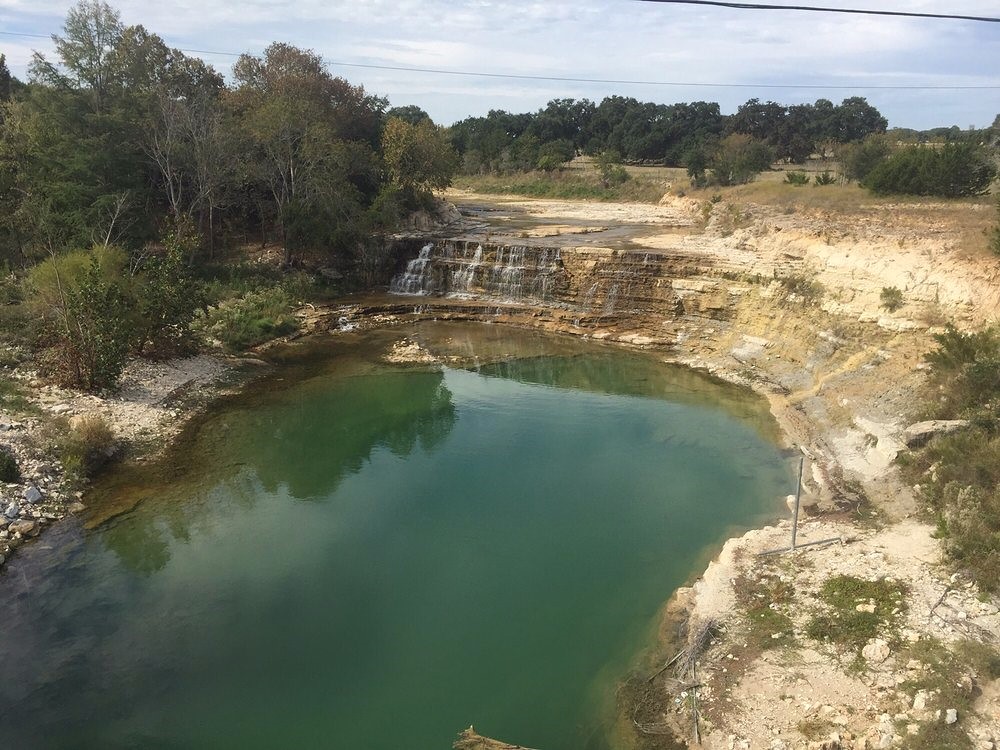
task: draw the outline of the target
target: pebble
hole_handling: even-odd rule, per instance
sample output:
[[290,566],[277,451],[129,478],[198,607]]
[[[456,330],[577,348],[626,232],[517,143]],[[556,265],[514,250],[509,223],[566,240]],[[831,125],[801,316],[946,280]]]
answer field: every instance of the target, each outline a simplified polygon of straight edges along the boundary
[[31,504],[36,504],[43,499],[42,493],[37,486],[32,485],[24,490],[23,497],[25,501]]
[[957,709],[947,709],[945,717],[945,723],[949,725],[955,724],[958,720]]
[[18,504],[16,502],[12,502],[5,510],[4,514],[9,518],[13,519],[18,517],[20,513]]

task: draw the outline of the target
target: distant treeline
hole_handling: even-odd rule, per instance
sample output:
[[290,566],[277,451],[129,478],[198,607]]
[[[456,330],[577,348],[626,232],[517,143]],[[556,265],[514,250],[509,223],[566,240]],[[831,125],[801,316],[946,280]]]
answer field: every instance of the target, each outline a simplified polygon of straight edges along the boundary
[[556,99],[536,113],[513,114],[495,109],[484,117],[470,117],[450,127],[451,141],[462,158],[463,172],[498,172],[543,168],[581,153],[594,155],[609,151],[618,153],[625,161],[684,166],[709,158],[728,135],[746,135],[769,147],[774,158],[798,163],[835,144],[855,142],[886,130],[888,120],[862,97],[850,97],[837,105],[823,98],[811,104],[786,106],[753,98],[739,107],[735,115],[723,116],[717,103],[699,102],[666,105],[639,101],[631,97],[611,96],[596,104],[590,100]]

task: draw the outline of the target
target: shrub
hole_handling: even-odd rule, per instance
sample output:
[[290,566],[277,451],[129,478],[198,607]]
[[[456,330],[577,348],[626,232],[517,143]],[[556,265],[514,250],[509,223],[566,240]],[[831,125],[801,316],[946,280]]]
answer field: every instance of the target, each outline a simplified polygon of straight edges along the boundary
[[600,174],[601,183],[604,188],[609,188],[617,185],[621,185],[629,179],[629,175],[622,163],[621,157],[619,153],[615,151],[605,151],[598,155],[595,160],[595,165]]
[[171,356],[190,352],[195,347],[195,338],[191,326],[196,310],[206,304],[204,286],[193,278],[183,260],[183,248],[174,238],[167,238],[168,251],[166,256],[148,259],[143,268],[137,298],[137,317],[136,349],[141,354],[145,353],[160,356]]
[[891,152],[891,147],[887,138],[883,135],[871,135],[862,142],[849,144],[842,149],[840,154],[841,168],[845,177],[849,180],[863,181],[873,169],[888,157]]
[[814,279],[809,278],[803,275],[795,274],[779,279],[779,283],[783,286],[787,293],[797,295],[809,303],[815,303],[821,300],[824,292],[823,285]]
[[39,318],[42,342],[46,350],[40,359],[44,367],[60,381],[89,390],[96,390],[113,385],[123,369],[130,346],[134,339],[135,324],[129,292],[130,279],[124,274],[126,260],[123,252],[115,248],[97,247],[89,252],[75,252],[48,259],[34,268],[28,276],[29,304]]
[[21,480],[21,476],[17,461],[12,452],[6,446],[0,446],[0,482],[9,483],[19,483]]
[[814,178],[816,186],[824,186],[836,183],[836,179],[829,171],[825,171],[817,175]]
[[968,143],[947,144],[940,148],[920,147],[910,147],[899,151],[877,165],[865,178],[862,184],[877,195],[902,194],[951,198],[981,195],[988,191],[990,185],[996,174],[996,169],[976,145]]
[[935,337],[940,347],[926,355],[937,391],[932,415],[938,418],[965,417],[973,423],[969,429],[933,439],[921,450],[904,462],[908,480],[920,485],[922,498],[935,518],[947,552],[956,561],[973,573],[984,590],[996,590],[1000,584],[1000,328],[968,333],[960,332],[950,325]]
[[881,306],[890,312],[894,312],[903,306],[903,294],[901,290],[896,287],[883,287],[880,294]]
[[109,425],[98,415],[77,418],[69,424],[68,430],[55,440],[56,451],[67,473],[72,477],[79,479],[93,478],[114,456],[117,448],[117,442]]
[[240,351],[276,337],[296,331],[299,322],[290,314],[291,302],[286,291],[279,286],[248,292],[238,298],[222,302],[199,320],[200,328],[208,335],[219,340],[228,351]]
[[799,171],[786,172],[784,183],[796,186],[804,186],[810,183],[809,177],[805,172]]

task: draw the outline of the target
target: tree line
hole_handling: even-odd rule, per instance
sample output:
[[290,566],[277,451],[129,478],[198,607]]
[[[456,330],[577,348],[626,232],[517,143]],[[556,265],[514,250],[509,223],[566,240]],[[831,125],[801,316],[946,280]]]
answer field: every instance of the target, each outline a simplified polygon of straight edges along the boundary
[[814,103],[788,106],[752,99],[740,106],[733,115],[723,115],[718,104],[704,101],[666,105],[639,101],[631,97],[611,96],[596,104],[590,100],[556,99],[535,113],[514,114],[496,109],[484,117],[470,117],[450,127],[451,140],[462,159],[463,172],[498,172],[553,168],[578,153],[594,155],[613,151],[627,161],[686,167],[708,162],[729,135],[748,136],[767,148],[770,158],[798,162],[835,144],[854,142],[887,130],[887,120],[862,97],[850,97],[837,105],[823,98]]

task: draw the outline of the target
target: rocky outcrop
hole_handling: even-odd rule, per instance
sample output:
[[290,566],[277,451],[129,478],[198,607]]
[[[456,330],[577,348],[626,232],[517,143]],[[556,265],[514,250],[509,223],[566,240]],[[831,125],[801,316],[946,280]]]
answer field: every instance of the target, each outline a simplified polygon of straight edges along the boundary
[[971,423],[967,420],[927,420],[910,425],[905,431],[903,437],[907,448],[916,448],[925,444],[933,437],[937,435],[949,434],[969,427]]

